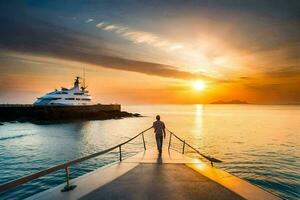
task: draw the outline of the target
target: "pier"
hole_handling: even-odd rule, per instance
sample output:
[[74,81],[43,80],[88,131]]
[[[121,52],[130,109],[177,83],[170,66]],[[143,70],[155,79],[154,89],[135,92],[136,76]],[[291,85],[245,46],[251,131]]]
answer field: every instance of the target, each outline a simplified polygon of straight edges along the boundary
[[30,104],[0,104],[0,113],[5,113],[5,115],[0,115],[0,122],[11,121],[18,121],[22,122],[31,121],[51,121],[55,120],[59,121],[70,120],[97,120],[112,119],[126,117],[131,117],[138,116],[138,114],[134,114],[123,111],[121,111],[121,104],[110,104],[80,105],[76,106],[56,105],[37,106]]
[[[19,179],[2,185],[0,185],[0,192],[10,189],[27,182],[59,170],[66,170],[66,183],[60,185],[54,188],[29,197],[28,200],[33,200],[42,199],[46,200],[55,199],[80,199],[84,200],[103,199],[153,199],[157,200],[186,199],[221,200],[229,199],[234,200],[244,199],[257,200],[261,199],[268,200],[279,200],[280,198],[248,182],[215,167],[213,163],[223,162],[222,161],[212,157],[205,155],[169,130],[168,141],[165,142],[163,151],[161,156],[155,148],[147,149],[144,134],[152,128],[148,128],[126,141],[103,151],[71,161]],[[119,150],[119,161],[109,165],[100,168],[90,173],[71,180],[69,178],[69,166],[84,162],[86,160],[99,156],[116,149]],[[122,158],[122,146],[140,137],[145,150],[134,156],[127,158]],[[185,155],[185,148],[190,148],[204,158],[208,163],[198,159],[189,157]],[[172,149],[172,140],[177,139],[182,142],[182,151],[178,152]]]

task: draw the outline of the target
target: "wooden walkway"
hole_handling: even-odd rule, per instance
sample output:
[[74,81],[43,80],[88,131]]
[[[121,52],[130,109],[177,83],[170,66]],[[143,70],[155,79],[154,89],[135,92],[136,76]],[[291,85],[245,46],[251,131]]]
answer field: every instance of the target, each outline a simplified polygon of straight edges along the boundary
[[253,200],[260,200],[258,199],[270,200],[281,199],[257,187],[228,173],[206,164],[199,160],[188,157],[173,150],[164,149],[161,157],[155,149],[150,149],[117,163],[104,167],[85,175],[72,180],[71,183],[78,186],[73,190],[68,192],[60,192],[64,184],[50,190],[40,193],[29,198],[30,200],[37,199],[80,199],[84,200],[109,199],[129,199],[170,200],[177,199],[230,200],[248,199]]

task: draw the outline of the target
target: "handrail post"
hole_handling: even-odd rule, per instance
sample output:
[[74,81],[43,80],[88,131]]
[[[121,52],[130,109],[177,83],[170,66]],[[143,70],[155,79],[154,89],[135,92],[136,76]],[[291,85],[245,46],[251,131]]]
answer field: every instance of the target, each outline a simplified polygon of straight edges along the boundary
[[172,132],[170,132],[169,142],[168,151],[170,149],[171,143]]
[[144,150],[146,150],[146,146],[144,137],[144,133],[143,131],[142,136],[144,148]]
[[122,161],[122,156],[121,149],[121,145],[119,145],[119,161]]
[[70,177],[69,172],[69,161],[67,160],[65,165],[66,179],[66,186],[60,191],[62,192],[66,192],[72,190],[77,186],[75,185],[70,185],[69,181]]
[[214,166],[212,160],[211,163],[212,168]]
[[183,146],[182,154],[184,154],[185,150],[185,145],[186,143],[184,139]]

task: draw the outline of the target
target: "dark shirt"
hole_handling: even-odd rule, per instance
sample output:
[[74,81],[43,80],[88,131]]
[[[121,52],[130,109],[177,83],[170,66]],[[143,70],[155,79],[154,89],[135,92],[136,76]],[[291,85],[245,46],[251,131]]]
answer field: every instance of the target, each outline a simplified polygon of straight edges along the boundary
[[153,124],[154,132],[158,135],[163,135],[163,130],[165,129],[165,125],[164,122],[160,121],[156,120],[158,121],[153,122]]

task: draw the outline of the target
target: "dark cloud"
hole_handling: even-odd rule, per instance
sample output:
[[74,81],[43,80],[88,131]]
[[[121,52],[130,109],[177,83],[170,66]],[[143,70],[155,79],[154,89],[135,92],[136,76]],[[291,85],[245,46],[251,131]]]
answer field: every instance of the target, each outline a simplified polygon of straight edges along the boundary
[[212,79],[199,73],[197,74],[178,70],[172,66],[157,63],[141,61],[123,58],[118,56],[111,55],[112,50],[107,48],[101,38],[91,35],[85,34],[43,21],[31,19],[19,20],[4,18],[0,18],[1,29],[0,34],[0,49],[5,50],[14,51],[39,55],[45,55],[53,57],[84,62],[108,68],[142,73],[150,75],[183,79],[195,79],[199,78],[206,79]]
[[244,77],[240,77],[240,79],[244,80],[248,80],[253,79],[251,77],[243,76]]

